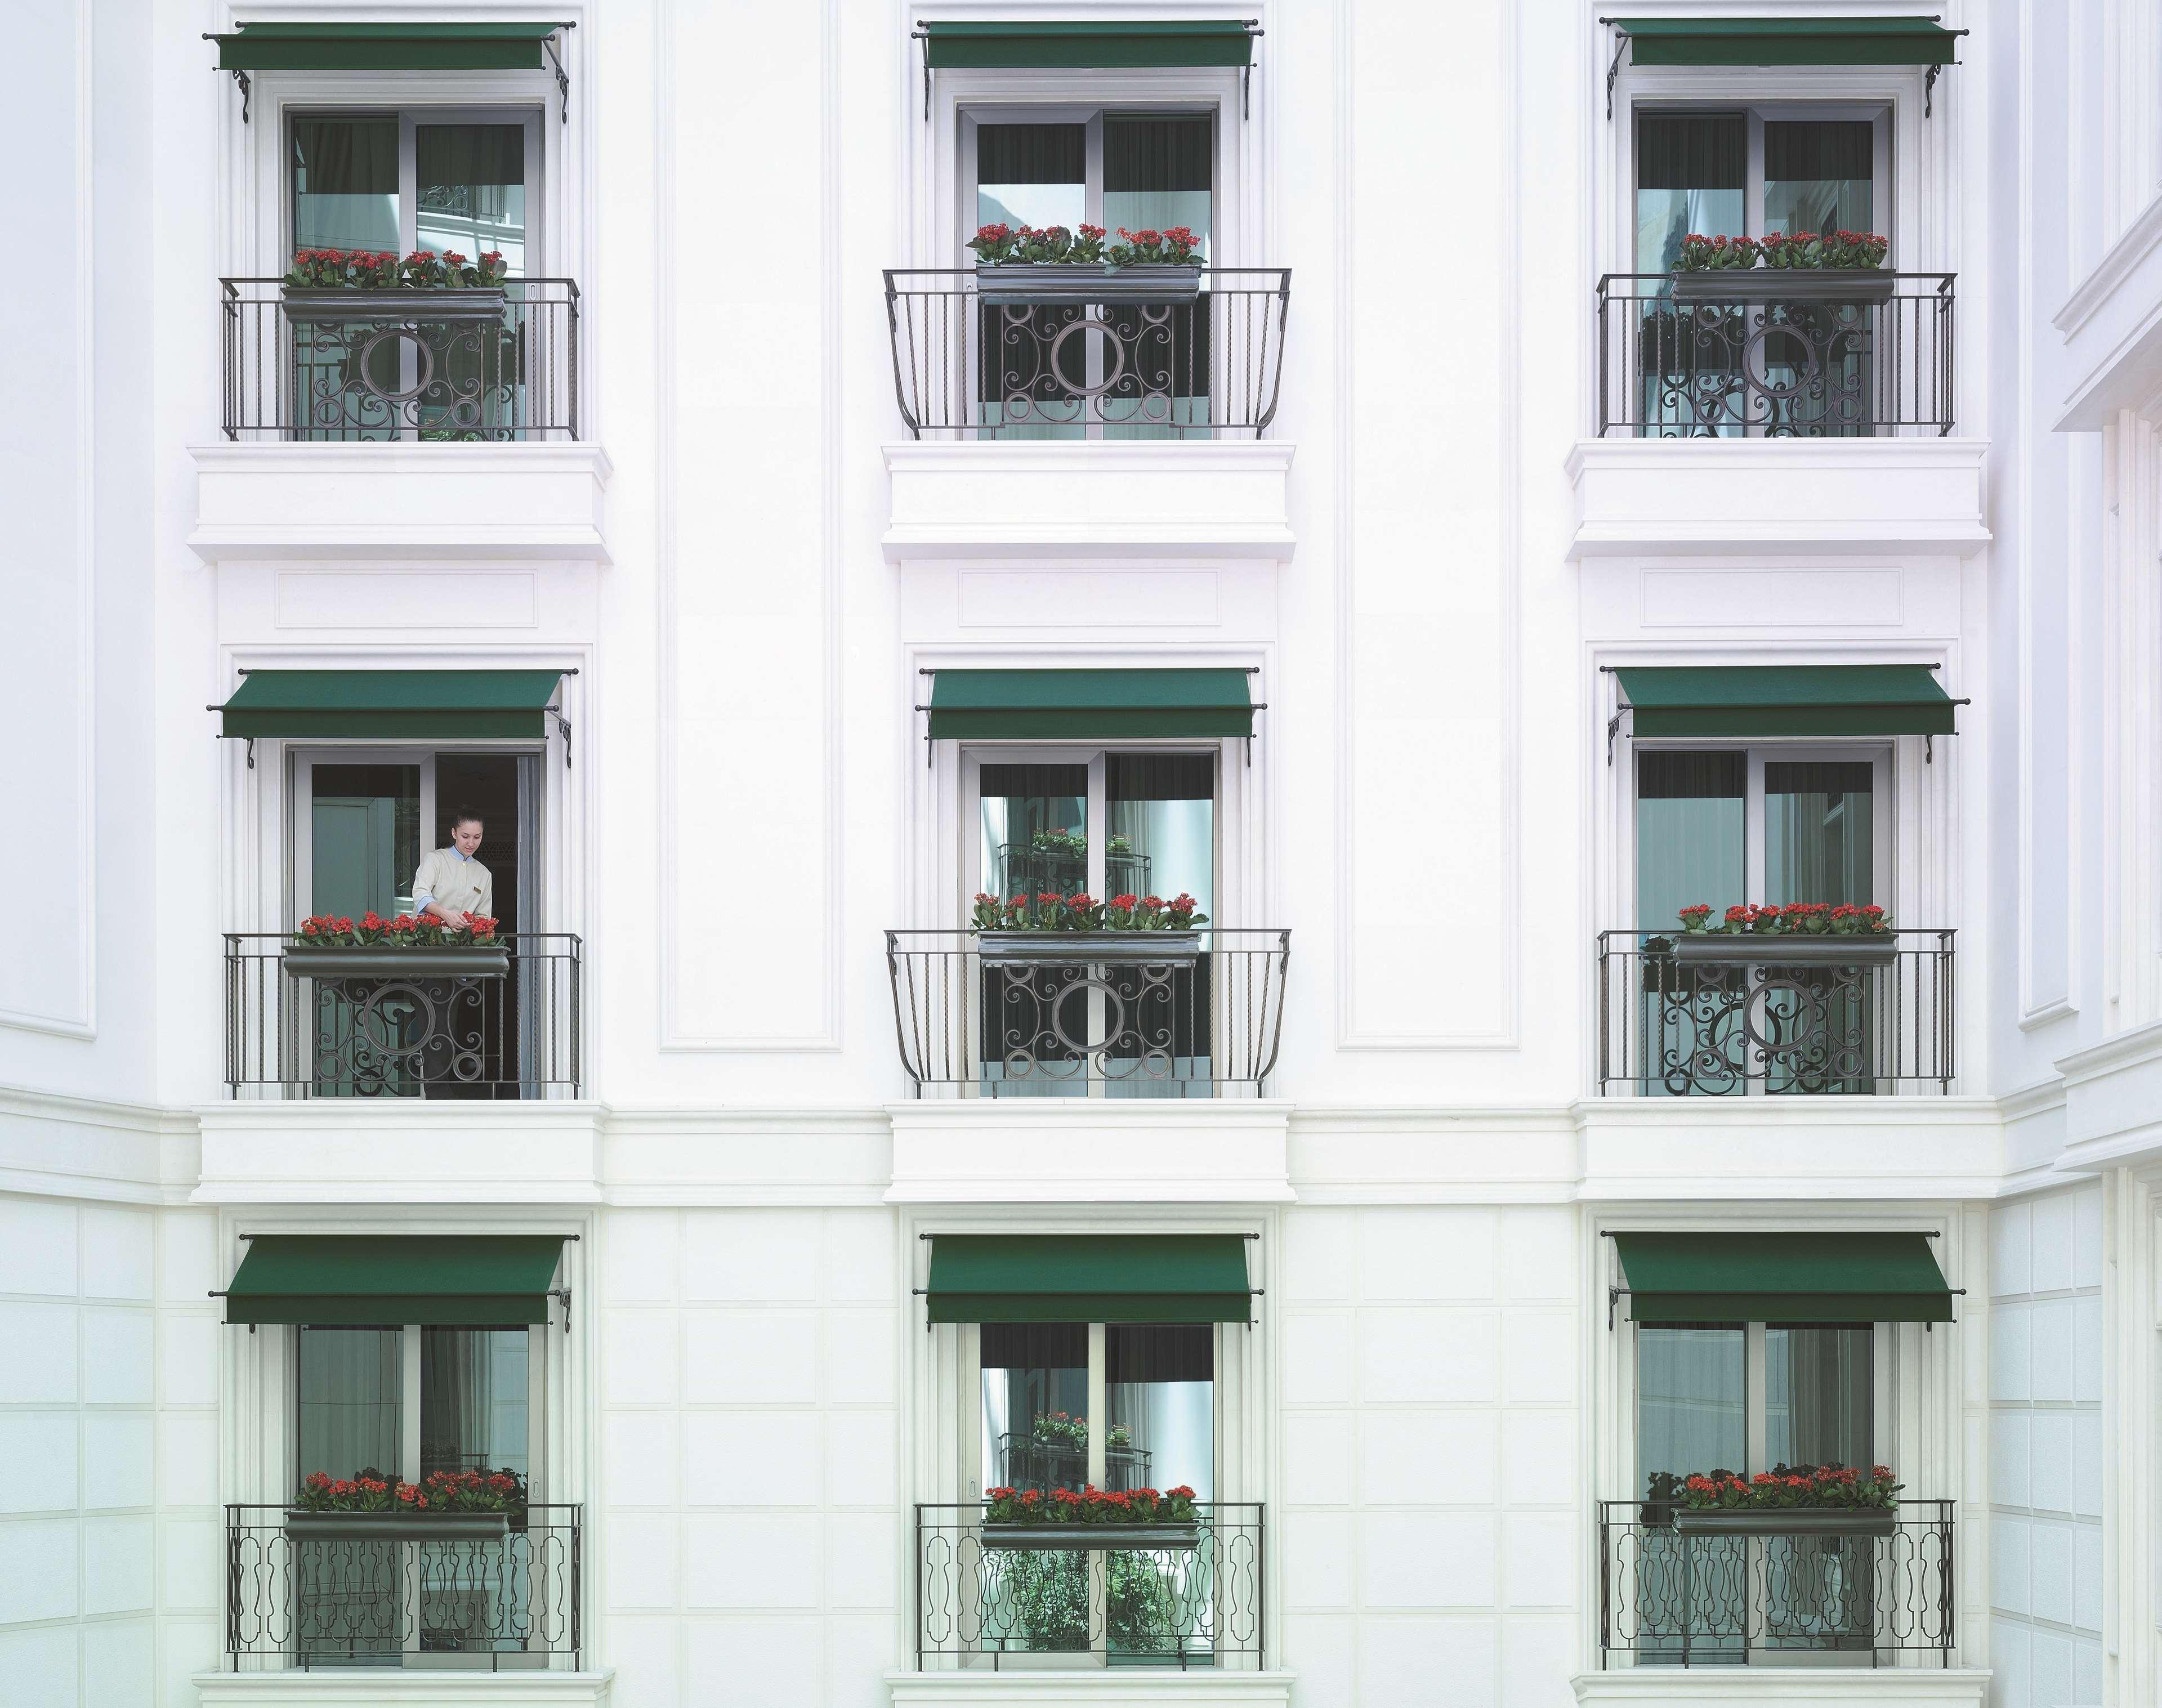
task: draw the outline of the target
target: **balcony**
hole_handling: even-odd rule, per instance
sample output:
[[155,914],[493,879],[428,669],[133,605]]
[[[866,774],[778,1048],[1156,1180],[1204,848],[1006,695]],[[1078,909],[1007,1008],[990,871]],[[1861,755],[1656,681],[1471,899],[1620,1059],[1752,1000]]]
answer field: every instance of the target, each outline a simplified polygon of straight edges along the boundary
[[1600,932],[1596,946],[1599,1093],[1603,1095],[1674,1098],[1767,1094],[1796,1097],[1949,1093],[1956,1071],[1954,931],[1898,929],[1881,938],[1679,936],[1629,927]]
[[226,1508],[226,1650],[233,1674],[270,1664],[303,1669],[477,1668],[501,1672],[578,1666],[582,1648],[582,1507],[535,1504],[512,1513],[492,1534],[448,1535],[449,1525],[407,1515],[336,1514],[296,1520],[281,1506],[231,1505]]
[[612,469],[602,448],[582,438],[580,292],[569,279],[516,279],[496,290],[288,292],[276,278],[222,279],[220,439],[191,450],[198,467],[198,515],[189,543],[206,560],[574,560],[607,561],[601,499]]
[[505,933],[494,945],[445,949],[379,948],[334,952],[296,946],[290,935],[230,933],[225,937],[225,1082],[233,1099],[368,1099],[527,1100],[581,1096],[581,939],[568,933]]
[[1651,1501],[1599,1503],[1600,1664],[1605,1670],[1620,1656],[1638,1669],[1826,1666],[1843,1660],[1859,1666],[1950,1666],[1955,1642],[1955,1527],[1952,1501],[1901,1502],[1888,1523],[1869,1526],[1867,1514],[1841,1514],[1854,1523],[1843,1530],[1804,1529],[1813,1512],[1779,1530],[1784,1513],[1763,1513],[1763,1527],[1747,1535],[1692,1533],[1676,1521],[1675,1507]]
[[1200,1503],[1200,1520],[1189,1534],[1169,1538],[1148,1532],[1121,1538],[1114,1526],[1072,1526],[1064,1536],[1003,1537],[984,1527],[980,1504],[918,1505],[916,1509],[916,1668],[919,1673],[952,1669],[1042,1669],[1049,1657],[1062,1657],[1073,1667],[1256,1672],[1265,1653],[1265,1507],[1260,1504]]

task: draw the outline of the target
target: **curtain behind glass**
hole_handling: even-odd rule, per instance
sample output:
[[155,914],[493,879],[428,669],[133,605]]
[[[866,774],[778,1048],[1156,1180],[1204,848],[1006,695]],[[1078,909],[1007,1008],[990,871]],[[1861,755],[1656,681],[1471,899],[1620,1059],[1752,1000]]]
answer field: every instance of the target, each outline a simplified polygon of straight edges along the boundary
[[403,1474],[402,1331],[397,1328],[311,1328],[300,1329],[297,1391],[298,1479],[319,1470],[342,1480],[370,1470],[394,1480]]
[[1203,913],[1215,916],[1214,817],[1216,756],[1213,754],[1119,754],[1108,756],[1106,771],[1107,823],[1111,840],[1107,859],[1105,885],[1109,893],[1156,894],[1168,899],[1184,891],[1195,897]]
[[1801,902],[1861,906],[1873,902],[1873,767],[1868,761],[1851,762],[1772,762],[1765,766],[1766,902],[1778,905]]
[[1637,120],[1637,269],[1643,273],[1666,273],[1679,256],[1682,237],[1691,232],[1708,236],[1741,234],[1744,224],[1747,159],[1747,123],[1745,113],[1641,113]]
[[1637,1460],[1639,1486],[1649,1490],[1649,1478],[1658,1472],[1679,1476],[1719,1469],[1744,1470],[1747,1455],[1746,1332],[1743,1324],[1638,1325],[1634,1331],[1637,1350]]
[[1768,1463],[1801,1465],[1841,1464],[1867,1470],[1873,1460],[1873,1331],[1871,1325],[1773,1325],[1766,1330],[1766,1456]]
[[1209,1325],[1113,1325],[1106,1329],[1107,1401],[1110,1413],[1106,1455],[1106,1483],[1111,1488],[1189,1486],[1199,1501],[1213,1500],[1214,1430],[1213,1402],[1214,1330]]
[[978,193],[977,223],[1043,227],[1056,224],[1074,230],[1087,218],[1086,126],[1069,123],[984,123],[976,126]]
[[423,1474],[438,1470],[507,1470],[526,1481],[530,1472],[530,1363],[531,1335],[527,1329],[428,1328],[421,1329],[421,1449]]
[[441,253],[455,250],[470,261],[484,253],[500,253],[511,278],[525,274],[528,238],[526,190],[525,183],[525,127],[521,124],[422,124],[415,129],[418,248]]
[[1056,891],[1068,895],[1087,888],[1086,844],[1088,767],[1084,765],[984,764],[979,770],[981,866],[984,889],[1006,897]]
[[295,248],[328,248],[397,251],[400,247],[399,192],[399,124],[394,119],[295,120],[292,129]]
[[1205,261],[1211,236],[1214,125],[1209,115],[1127,116],[1107,114],[1104,120],[1104,225],[1115,235],[1120,226],[1132,231],[1187,227],[1197,236]]
[[985,1485],[1027,1489],[1080,1488],[1088,1480],[1089,1329],[1085,1324],[984,1324],[979,1329],[982,1409],[981,1465]]
[[1767,121],[1764,126],[1765,168],[1765,226],[1768,232],[1871,231],[1873,217],[1874,128],[1871,121]]
[[1637,919],[1639,928],[1654,932],[1679,930],[1678,910],[1700,902],[1711,905],[1716,917],[1745,898],[1747,758],[1739,751],[1681,751],[1639,749],[1637,754]]

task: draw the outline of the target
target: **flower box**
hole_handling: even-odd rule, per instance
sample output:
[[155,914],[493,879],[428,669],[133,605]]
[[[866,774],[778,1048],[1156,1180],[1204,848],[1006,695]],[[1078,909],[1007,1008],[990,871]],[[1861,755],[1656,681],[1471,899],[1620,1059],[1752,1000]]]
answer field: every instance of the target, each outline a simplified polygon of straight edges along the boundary
[[280,303],[286,319],[299,323],[332,323],[400,326],[415,324],[501,322],[506,312],[507,295],[504,287],[439,287],[389,289],[320,288],[285,285]]
[[980,1532],[981,1545],[987,1549],[1022,1549],[1047,1551],[1141,1550],[1190,1550],[1198,1547],[1198,1523],[1114,1523],[1029,1524],[985,1523]]
[[1872,966],[1890,964],[1898,953],[1898,939],[1890,932],[1862,934],[1703,933],[1679,933],[1668,938],[1674,959],[1680,964],[1792,966]]
[[1119,267],[1101,264],[1008,262],[976,266],[977,294],[982,301],[993,305],[1189,302],[1199,293],[1201,273],[1199,266],[1163,264],[1136,264]]
[[508,1511],[431,1512],[313,1511],[296,1508],[286,1511],[284,1529],[289,1538],[342,1541],[446,1541],[499,1543],[509,1533],[514,1514]]
[[282,963],[288,976],[323,979],[343,978],[382,979],[424,976],[501,979],[509,974],[509,947],[498,943],[425,945],[406,946],[386,943],[364,946],[287,944]]
[[1671,275],[1673,295],[1678,300],[1721,302],[1808,301],[1879,301],[1890,298],[1898,289],[1898,275],[1875,268],[1762,268],[1759,267],[1676,271]]
[[1897,1507],[1843,1508],[1806,1507],[1742,1509],[1692,1509],[1682,1507],[1674,1512],[1674,1529],[1680,1535],[1761,1537],[1792,1536],[1846,1536],[1888,1537],[1895,1533],[1899,1519]]
[[1099,964],[1160,965],[1194,961],[1202,953],[1198,930],[1091,931],[983,930],[979,932],[981,959],[987,964],[1016,963],[1063,964]]

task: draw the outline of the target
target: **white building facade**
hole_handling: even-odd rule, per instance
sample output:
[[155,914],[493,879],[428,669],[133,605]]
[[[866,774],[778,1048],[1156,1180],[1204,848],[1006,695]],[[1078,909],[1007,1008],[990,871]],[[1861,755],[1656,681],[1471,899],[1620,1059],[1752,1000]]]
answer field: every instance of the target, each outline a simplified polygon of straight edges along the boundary
[[[2140,1704],[2162,1690],[2162,24],[2146,5],[1711,0],[1081,3],[55,0],[12,18],[24,222],[7,491],[11,943],[0,964],[0,1679],[23,1705],[822,1705]],[[1695,1518],[1679,1479],[1830,1463],[1889,1469],[1891,1507]],[[447,873],[496,924],[478,940],[309,943],[303,921],[421,916]],[[1190,235],[1113,259],[979,265],[970,236],[995,226]],[[377,1514],[311,1476],[482,1490]],[[1841,908],[1837,934],[1737,928],[1749,906]],[[1755,265],[1691,270],[1688,234],[1765,240]],[[487,882],[428,856],[478,821]],[[1091,1489],[1089,1532],[1017,1518]]]

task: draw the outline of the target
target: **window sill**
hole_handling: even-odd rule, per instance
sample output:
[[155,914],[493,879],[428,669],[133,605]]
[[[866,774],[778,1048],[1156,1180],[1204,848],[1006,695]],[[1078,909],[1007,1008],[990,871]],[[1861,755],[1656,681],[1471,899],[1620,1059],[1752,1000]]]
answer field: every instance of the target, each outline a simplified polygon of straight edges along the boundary
[[517,560],[611,561],[603,535],[603,496],[613,467],[601,446],[589,442],[499,444],[378,443],[351,445],[222,443],[191,447],[198,471],[197,518],[188,543],[207,562],[267,558],[452,561]]
[[1287,1708],[1296,1674],[1287,1671],[1169,1671],[1150,1669],[1070,1669],[994,1671],[987,1668],[966,1671],[894,1672],[885,1674],[894,1708],[1068,1708],[1068,1705],[1121,1704],[1121,1708],[1157,1708],[1157,1705],[1210,1704],[1210,1708]]
[[192,1679],[201,1708],[324,1708],[324,1705],[353,1705],[353,1708],[377,1708],[377,1705],[397,1705],[397,1708],[603,1708],[612,1701],[613,1669],[581,1671],[355,1668],[196,1674]]
[[1852,440],[1616,438],[1580,441],[1566,459],[1577,508],[1571,555],[1580,558],[1736,553],[1810,557],[1909,552],[1971,556],[1992,539],[1984,520],[1986,439],[1916,437]]
[[1661,1666],[1620,1669],[1579,1675],[1570,1681],[1578,1704],[1688,1704],[1695,1708],[1746,1708],[1772,1701],[1796,1708],[1981,1708],[1992,1674],[1986,1669],[1780,1668],[1773,1667],[1679,1668]]

